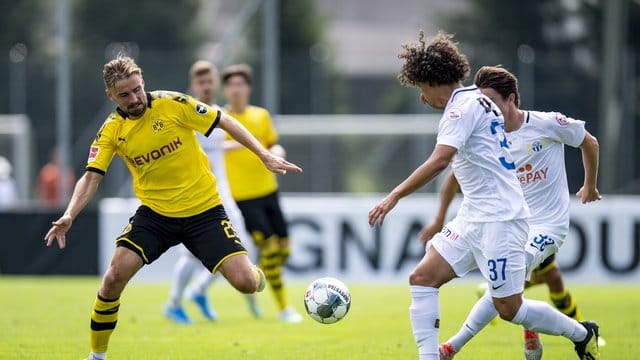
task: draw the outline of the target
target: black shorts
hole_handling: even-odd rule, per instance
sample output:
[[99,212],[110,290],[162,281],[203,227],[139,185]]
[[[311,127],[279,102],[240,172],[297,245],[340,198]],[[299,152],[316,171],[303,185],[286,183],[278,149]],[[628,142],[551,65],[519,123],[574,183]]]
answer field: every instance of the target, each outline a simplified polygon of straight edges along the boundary
[[121,235],[116,240],[117,246],[125,247],[137,253],[142,259],[145,264],[150,264],[170,248],[181,243],[211,271],[215,272],[223,261],[230,256],[247,252],[233,228],[222,205],[193,216],[184,218],[166,217],[155,212],[146,206],[140,206]]
[[555,254],[552,254],[546,258],[534,271],[535,272],[536,272],[544,273],[551,269],[551,265],[555,262]]
[[246,227],[248,231],[252,236],[257,246],[262,246],[265,240],[275,235],[280,238],[288,238],[287,225],[280,207],[278,192],[273,193],[256,199],[238,201],[237,204],[244,218]]

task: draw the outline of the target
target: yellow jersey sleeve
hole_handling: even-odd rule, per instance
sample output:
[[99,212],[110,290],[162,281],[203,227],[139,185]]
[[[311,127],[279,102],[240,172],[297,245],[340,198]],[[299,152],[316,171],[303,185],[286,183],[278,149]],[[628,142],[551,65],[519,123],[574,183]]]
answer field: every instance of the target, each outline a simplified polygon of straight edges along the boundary
[[263,115],[264,119],[263,121],[265,125],[265,129],[264,142],[267,147],[270,147],[274,145],[278,142],[278,135],[276,131],[270,115],[268,111],[264,109],[264,113]]
[[117,125],[116,114],[112,113],[99,130],[94,140],[90,146],[86,169],[88,171],[92,171],[104,175],[106,172],[116,152],[116,142],[114,141],[116,138]]
[[185,101],[178,101],[182,106],[183,116],[179,118],[180,125],[199,132],[208,137],[219,122],[221,117],[221,111],[217,109],[213,108],[206,104],[198,101],[191,96],[183,95]]

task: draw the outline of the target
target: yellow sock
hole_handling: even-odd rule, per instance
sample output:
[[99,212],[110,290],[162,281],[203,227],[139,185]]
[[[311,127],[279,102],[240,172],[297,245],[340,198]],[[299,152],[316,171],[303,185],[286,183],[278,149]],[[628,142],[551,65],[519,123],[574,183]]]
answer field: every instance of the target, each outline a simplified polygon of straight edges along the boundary
[[583,317],[580,310],[578,309],[576,301],[573,297],[569,291],[565,290],[561,292],[549,292],[550,298],[556,308],[563,313],[568,316],[573,318],[578,321],[583,321]]
[[283,267],[285,265],[289,256],[290,252],[290,248],[289,247],[279,248],[280,262],[280,263]]
[[91,351],[95,353],[104,353],[107,351],[109,339],[117,324],[118,312],[120,303],[119,299],[111,300],[103,299],[98,295],[94,303],[94,308],[91,314],[91,323],[90,327],[91,331],[90,341]]
[[260,268],[262,269],[275,297],[278,306],[281,311],[289,305],[287,300],[285,291],[283,286],[282,275],[281,255],[278,248],[274,247],[269,248],[263,248],[260,253]]

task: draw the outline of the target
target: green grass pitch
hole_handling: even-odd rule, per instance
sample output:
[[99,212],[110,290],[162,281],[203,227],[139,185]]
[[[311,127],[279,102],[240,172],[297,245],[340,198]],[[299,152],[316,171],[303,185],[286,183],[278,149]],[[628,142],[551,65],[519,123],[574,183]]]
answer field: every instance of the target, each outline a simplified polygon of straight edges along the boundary
[[[408,287],[402,284],[375,285],[349,284],[352,294],[352,308],[345,319],[333,325],[319,324],[307,317],[302,324],[281,324],[276,319],[276,313],[269,290],[259,296],[266,317],[258,321],[249,315],[244,298],[222,281],[217,281],[211,293],[211,298],[219,316],[216,323],[206,322],[191,303],[186,302],[186,309],[196,323],[190,326],[174,325],[163,317],[162,309],[168,295],[168,284],[132,283],[123,295],[118,327],[111,339],[109,359],[299,359],[416,359],[416,351],[412,337],[407,310],[410,302]],[[99,282],[99,278],[55,277],[0,277],[0,359],[82,359],[88,352],[88,336],[89,314]],[[570,287],[586,317],[596,319],[608,344],[601,351],[604,359],[640,359],[640,346],[636,336],[640,333],[640,285],[583,286],[575,285]],[[522,337],[520,328],[501,320],[497,325],[487,327],[455,358],[460,359],[522,359]],[[456,331],[475,300],[475,284],[455,282],[441,290],[441,340],[446,339]],[[545,359],[576,359],[571,343],[566,339],[542,336]],[[305,284],[290,285],[289,295],[299,310],[303,312],[302,297]],[[528,297],[546,299],[546,288],[538,287],[527,292]]]

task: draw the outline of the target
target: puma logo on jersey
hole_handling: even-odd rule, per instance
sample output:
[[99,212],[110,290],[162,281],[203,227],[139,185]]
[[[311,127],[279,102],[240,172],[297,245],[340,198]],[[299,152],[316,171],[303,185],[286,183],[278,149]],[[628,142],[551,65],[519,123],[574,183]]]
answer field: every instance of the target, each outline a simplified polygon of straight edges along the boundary
[[532,164],[526,164],[526,165],[518,168],[517,171],[518,175],[517,176],[519,181],[521,185],[526,185],[537,181],[546,180],[548,176],[548,166],[540,170],[533,170]]
[[459,237],[459,235],[447,227],[445,225],[441,231],[442,234],[446,237],[453,241],[456,241]]
[[152,161],[160,158],[174,151],[184,144],[178,136],[176,139],[167,144],[162,146],[158,149],[154,149],[144,154],[137,156],[132,159],[132,163],[135,165],[143,165]]

